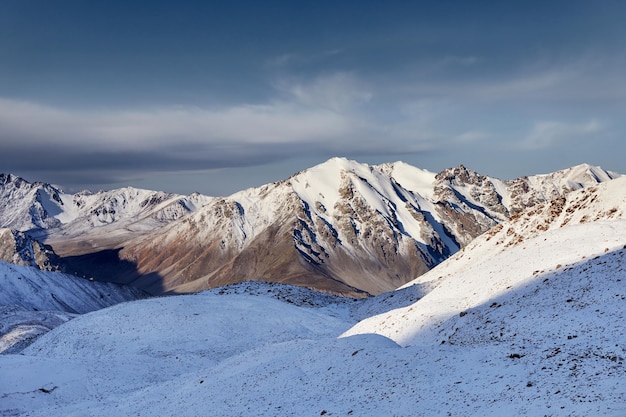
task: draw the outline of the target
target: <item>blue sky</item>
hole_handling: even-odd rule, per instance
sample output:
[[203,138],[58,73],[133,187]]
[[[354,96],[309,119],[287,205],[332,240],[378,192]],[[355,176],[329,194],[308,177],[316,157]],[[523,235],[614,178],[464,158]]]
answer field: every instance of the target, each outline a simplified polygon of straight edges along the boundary
[[108,189],[127,185],[183,193],[197,191],[211,195],[223,195],[283,178],[336,155],[372,164],[400,160],[434,172],[462,163],[478,172],[504,179],[549,172],[585,162],[626,174],[626,25],[626,2],[618,1],[412,1],[281,2],[277,1],[89,1],[4,0],[0,6],[0,171],[58,184],[69,191]]

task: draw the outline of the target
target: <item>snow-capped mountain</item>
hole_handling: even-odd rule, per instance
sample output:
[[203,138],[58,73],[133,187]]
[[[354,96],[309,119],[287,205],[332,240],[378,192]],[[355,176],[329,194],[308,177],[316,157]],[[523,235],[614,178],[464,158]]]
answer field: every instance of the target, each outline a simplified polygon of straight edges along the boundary
[[324,163],[298,173],[285,180],[240,192],[224,198],[213,198],[195,194],[188,197],[130,188],[94,193],[65,194],[52,186],[41,183],[32,184],[11,175],[3,175],[0,184],[0,201],[6,201],[5,209],[0,211],[1,226],[14,226],[46,241],[68,264],[68,271],[102,280],[130,283],[153,293],[197,291],[235,282],[254,280],[285,282],[352,296],[375,294],[391,290],[430,270],[490,228],[527,207],[550,201],[573,190],[607,181],[617,176],[598,167],[582,165],[558,172],[506,181],[478,174],[462,166],[445,170],[437,174],[399,162],[372,166],[341,158],[334,158]]
[[[227,198],[216,199],[182,220],[127,243],[119,257],[136,264],[141,274],[158,273],[161,279],[157,284],[166,290],[190,292],[246,280],[259,280],[285,282],[358,297],[363,292],[375,294],[391,290],[426,272],[456,252],[474,238],[525,207],[548,201],[578,188],[609,180],[617,175],[586,165],[551,174],[506,181],[480,175],[462,166],[436,174],[401,163],[372,166],[340,158],[334,158],[324,163],[296,174],[286,180],[237,193]],[[135,282],[138,286],[151,288],[146,280]]]
[[134,231],[150,230],[188,214],[211,199],[200,194],[185,196],[129,187],[110,191],[100,191],[96,193],[85,191],[74,194],[65,193],[55,186],[40,182],[31,183],[23,179],[10,174],[0,174],[0,200],[3,208],[0,212],[0,226],[47,237],[75,237],[93,233],[104,234],[114,229]]
[[3,208],[0,212],[0,225],[5,228],[11,228],[16,230],[25,231],[34,229],[58,227],[62,222],[54,216],[62,213],[61,206],[63,205],[59,190],[51,185],[39,182],[31,183],[13,175],[0,173],[0,200]]

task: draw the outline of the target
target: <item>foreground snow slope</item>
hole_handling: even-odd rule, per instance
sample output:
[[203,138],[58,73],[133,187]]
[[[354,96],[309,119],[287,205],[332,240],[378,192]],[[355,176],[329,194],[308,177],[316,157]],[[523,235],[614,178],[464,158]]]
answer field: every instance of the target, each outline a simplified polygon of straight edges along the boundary
[[[264,295],[233,294],[223,295],[208,292],[194,295],[166,297],[122,304],[78,317],[40,338],[24,352],[27,356],[0,356],[0,390],[4,396],[2,406],[17,413],[28,411],[36,415],[83,415],[88,414],[129,415],[123,409],[125,400],[120,402],[118,397],[131,397],[145,388],[180,379],[179,385],[189,383],[200,370],[206,372],[228,358],[262,347],[300,339],[332,338],[350,325],[344,319],[310,308],[304,308]],[[102,404],[119,409],[99,412],[85,411]],[[38,396],[40,386],[53,391],[48,395]],[[216,380],[211,374],[204,376],[208,385]],[[88,370],[88,375],[77,373],[76,368]],[[156,407],[150,413],[163,414]],[[26,392],[35,391],[34,399]]]
[[80,314],[96,310],[122,302],[145,297],[142,292],[133,288],[111,283],[94,282],[66,274],[39,270],[33,267],[19,266],[0,261],[0,305],[16,305],[26,309],[37,310],[62,311],[70,313]]

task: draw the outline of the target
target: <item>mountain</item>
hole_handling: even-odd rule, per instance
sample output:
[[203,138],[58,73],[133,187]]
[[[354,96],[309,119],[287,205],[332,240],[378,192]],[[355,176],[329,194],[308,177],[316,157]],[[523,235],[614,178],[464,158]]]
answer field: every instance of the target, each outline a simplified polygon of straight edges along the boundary
[[145,298],[146,294],[134,288],[111,283],[100,283],[57,272],[44,271],[33,267],[16,265],[0,261],[0,352],[18,351],[43,334],[77,315],[101,309],[118,303]]
[[626,415],[626,391],[624,384],[626,333],[624,314],[626,267],[626,176],[582,189],[520,211],[477,238],[435,268],[400,289],[365,299],[338,297],[302,288],[269,283],[242,283],[198,293],[125,303],[77,317],[44,335],[18,355],[0,355],[0,414],[39,416],[95,415],[192,416],[210,413],[222,416],[256,415],[346,416],[486,416],[515,415],[569,417]]
[[25,231],[33,229],[44,229],[59,226],[62,222],[54,217],[63,211],[59,208],[63,205],[59,189],[51,185],[39,182],[31,183],[23,179],[10,174],[0,174],[0,199],[3,208],[0,212],[0,225],[4,228],[11,228],[16,230]]
[[247,280],[275,281],[299,285],[351,296],[361,296],[389,291],[432,269],[482,233],[524,208],[549,201],[576,189],[612,179],[618,175],[585,164],[551,174],[504,181],[478,174],[462,166],[436,174],[401,163],[372,166],[340,158],[334,158],[324,163],[296,174],[286,180],[247,190],[211,201],[187,217],[127,242],[119,253],[120,258],[136,265],[140,275],[151,277],[128,282],[151,291],[191,292]]
[[0,174],[0,200],[3,204],[3,208],[0,212],[0,225],[5,228],[10,228],[37,236],[61,238],[65,240],[91,234],[98,235],[108,234],[108,240],[116,241],[115,235],[124,230],[129,233],[153,229],[183,216],[212,199],[197,193],[185,196],[129,187],[110,191],[100,191],[96,193],[85,191],[69,195],[53,185],[40,182],[31,183],[19,177],[9,174]]
[[[449,260],[396,291],[397,299],[402,299],[402,292],[415,285],[428,289],[420,300],[395,309],[391,312],[371,317],[361,322],[345,334],[376,333],[386,336],[403,345],[428,344],[454,341],[459,334],[468,339],[473,329],[481,330],[471,337],[485,343],[507,342],[515,332],[517,339],[533,340],[533,327],[554,332],[554,336],[577,332],[576,327],[587,320],[584,316],[593,317],[595,325],[606,325],[608,321],[619,320],[623,312],[613,304],[624,297],[621,281],[626,273],[623,264],[626,251],[626,176],[597,185],[570,193],[549,203],[541,204],[521,212],[477,238]],[[575,311],[573,321],[565,323],[559,317],[568,309]],[[506,323],[506,317],[524,316],[524,323]],[[504,331],[523,324],[524,328],[510,333]]]
[[62,270],[62,263],[60,259],[49,245],[45,245],[23,232],[10,229],[0,229],[0,260],[18,265],[31,266],[44,270],[53,271],[58,271]]
[[52,246],[63,259],[66,270],[79,276],[131,284],[155,294],[170,292],[192,292],[236,282],[255,280],[289,283],[356,297],[389,291],[428,271],[471,242],[474,238],[523,209],[564,195],[573,190],[607,181],[617,176],[598,167],[582,165],[558,172],[506,181],[478,174],[463,166],[447,169],[437,174],[400,162],[371,166],[342,158],[334,158],[284,180],[219,198],[198,195],[184,196],[130,188],[95,193],[83,192],[71,195],[44,183],[30,183],[11,175],[1,175],[0,201],[6,202],[4,210],[0,210],[1,225],[20,229]]

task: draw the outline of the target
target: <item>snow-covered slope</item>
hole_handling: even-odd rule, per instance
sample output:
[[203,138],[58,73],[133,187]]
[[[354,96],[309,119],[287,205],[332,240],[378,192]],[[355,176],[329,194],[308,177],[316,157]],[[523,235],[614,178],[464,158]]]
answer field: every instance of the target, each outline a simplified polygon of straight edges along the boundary
[[[280,281],[355,296],[364,291],[372,295],[391,290],[426,272],[456,252],[470,241],[520,208],[548,201],[573,189],[611,179],[615,175],[587,165],[547,175],[506,182],[477,174],[462,166],[436,174],[399,162],[377,166],[371,166],[342,158],[334,158],[324,163],[293,175],[287,180],[240,192],[229,197],[215,200],[185,219],[128,243],[120,254],[122,258],[137,264],[140,273],[158,273],[166,290],[190,292],[244,280]],[[150,288],[150,283],[143,280],[134,284]]]
[[45,271],[32,267],[16,265],[0,261],[0,352],[12,349],[23,348],[26,344],[77,314],[93,311],[122,302],[144,298],[145,294],[135,289],[110,283],[93,282],[62,273]]
[[27,309],[36,310],[61,311],[80,314],[99,309],[121,302],[144,297],[145,295],[139,290],[117,284],[96,282],[63,273],[44,271],[35,268],[15,265],[0,261],[0,305],[16,305]]

